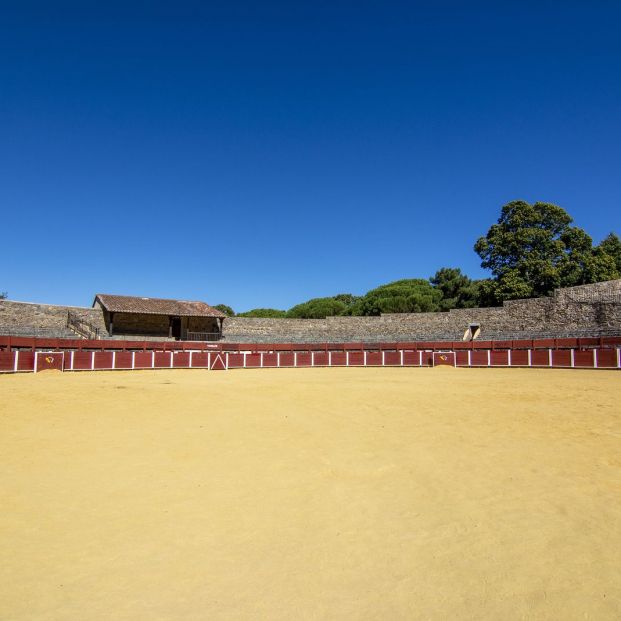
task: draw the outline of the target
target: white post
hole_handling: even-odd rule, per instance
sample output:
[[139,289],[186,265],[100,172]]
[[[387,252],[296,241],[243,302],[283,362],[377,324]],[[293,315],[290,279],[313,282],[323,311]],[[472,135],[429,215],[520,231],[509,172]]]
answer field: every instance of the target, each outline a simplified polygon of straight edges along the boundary
[[422,367],[422,351],[419,350],[419,366]]
[[264,355],[262,351],[260,354],[260,367],[262,368],[264,365]]
[[471,350],[468,350],[468,366],[470,367],[472,366],[471,355]]
[[134,369],[135,369],[135,351],[132,351],[132,363],[131,368]]
[[575,350],[572,348],[570,351],[570,365],[573,369],[575,366]]
[[453,359],[454,363],[453,365],[456,369],[457,365],[456,353],[454,350],[453,353]]
[[364,366],[367,366],[367,352],[368,351],[364,350],[363,360],[364,362]]
[[331,349],[328,353],[328,366],[332,367],[332,351]]
[[18,366],[19,350],[17,350],[16,352],[15,350],[14,365],[14,372],[17,372],[18,370]]
[[552,351],[550,348],[548,351],[548,362],[550,367],[552,367]]
[[382,366],[385,366],[385,351],[382,350]]
[[616,352],[617,354],[617,368],[621,368],[621,348],[617,348]]
[[487,366],[490,367],[491,365],[491,352],[488,348],[487,353]]
[[400,366],[404,366],[404,352],[402,348],[400,351]]
[[95,368],[95,351],[91,352],[91,370],[94,370]]
[[311,366],[315,366],[314,365],[315,352],[313,351],[311,351]]
[[[116,364],[116,351],[113,351],[112,354],[112,369],[115,369]],[[71,356],[71,368],[73,368],[73,356]]]
[[294,367],[297,367],[298,352],[296,350],[294,353]]
[[347,349],[346,354],[346,366],[349,366],[349,352]]
[[246,368],[247,366],[247,352],[244,352],[243,355],[243,367]]
[[508,361],[507,366],[512,366],[512,351],[510,348],[508,351]]
[[193,351],[190,351],[189,366],[189,368],[192,368],[193,364]]
[[277,367],[278,367],[282,366],[280,364],[280,352],[281,351],[277,352]]
[[155,352],[153,350],[151,351],[152,357],[151,364],[151,368],[154,368],[154,356]]
[[229,366],[229,354],[227,351],[225,354],[225,369],[228,370]]
[[531,367],[532,365],[532,351],[530,348],[528,351],[528,366]]
[[598,358],[597,354],[598,350],[597,349],[593,349],[593,358],[594,368],[598,368]]
[[173,368],[173,353],[175,352],[171,351],[170,354],[170,368]]

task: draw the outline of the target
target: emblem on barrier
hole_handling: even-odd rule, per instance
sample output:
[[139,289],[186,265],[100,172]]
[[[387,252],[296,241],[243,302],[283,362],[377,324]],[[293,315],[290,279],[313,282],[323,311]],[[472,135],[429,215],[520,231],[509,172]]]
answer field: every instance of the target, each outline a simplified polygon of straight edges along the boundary
[[440,355],[440,359],[443,361],[447,361],[448,359],[449,358],[445,355]]
[[48,364],[52,364],[54,361],[54,357],[52,356],[47,356],[46,355],[45,360]]

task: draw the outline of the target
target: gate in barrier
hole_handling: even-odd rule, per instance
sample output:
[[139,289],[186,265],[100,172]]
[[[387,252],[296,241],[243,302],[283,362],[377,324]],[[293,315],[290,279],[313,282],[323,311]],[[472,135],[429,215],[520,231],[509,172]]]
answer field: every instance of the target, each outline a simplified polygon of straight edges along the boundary
[[36,352],[35,357],[34,372],[37,372],[45,370],[57,370],[62,371],[64,364],[64,352]]
[[433,366],[440,366],[444,365],[449,366],[456,366],[455,359],[455,352],[433,352]]

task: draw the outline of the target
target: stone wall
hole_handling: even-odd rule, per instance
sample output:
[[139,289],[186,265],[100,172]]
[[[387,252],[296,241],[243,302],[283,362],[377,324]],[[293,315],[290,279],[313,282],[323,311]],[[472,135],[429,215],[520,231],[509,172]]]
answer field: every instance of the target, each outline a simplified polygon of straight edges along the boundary
[[18,331],[35,331],[44,335],[74,338],[76,334],[67,328],[67,320],[68,312],[71,312],[100,329],[100,333],[106,334],[105,324],[100,310],[86,307],[65,306],[20,302],[5,300],[0,300],[0,329]]
[[481,325],[480,339],[527,338],[531,336],[551,336],[599,334],[615,331],[621,334],[621,280],[557,290],[552,297],[509,301],[501,307],[468,309],[457,309],[442,313],[386,314],[379,317],[331,317],[324,319],[267,319],[234,317],[224,320],[223,337],[230,342],[313,342],[424,340],[460,340],[471,322]]
[[[224,320],[223,338],[230,342],[328,342],[393,341],[461,339],[469,324],[476,323],[481,325],[480,339],[527,338],[531,336],[577,336],[590,334],[621,333],[621,280],[556,290],[553,297],[508,301],[500,308],[458,309],[443,313],[387,314],[380,317],[331,317],[324,319],[268,319],[233,317]],[[35,304],[0,300],[0,329],[43,330],[55,331],[57,336],[76,336],[66,329],[67,312],[72,311],[100,329],[100,334],[106,337],[107,331],[101,309]],[[115,319],[115,331],[122,329],[124,334],[114,334],[119,339],[143,338],[156,339],[152,334],[167,334],[168,318],[156,318],[157,326],[137,323],[135,316],[129,324],[121,326],[118,315]],[[191,329],[197,331],[215,331],[212,319],[191,324]]]

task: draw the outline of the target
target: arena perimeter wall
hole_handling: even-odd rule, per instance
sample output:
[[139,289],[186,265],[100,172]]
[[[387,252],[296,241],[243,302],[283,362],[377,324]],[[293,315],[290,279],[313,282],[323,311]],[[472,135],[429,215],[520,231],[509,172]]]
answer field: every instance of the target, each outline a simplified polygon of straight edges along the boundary
[[[76,342],[71,340],[59,341],[47,347],[44,342],[33,342],[29,349],[20,348],[24,343],[5,342],[8,337],[4,337],[4,351],[0,351],[0,372],[36,372],[45,370],[75,371],[189,368],[217,370],[240,368],[341,367],[357,366],[424,367],[443,365],[459,367],[517,367],[621,369],[621,337],[581,339],[549,339],[502,342],[442,343],[429,342],[366,344],[357,343],[302,345],[296,344],[248,345],[204,344],[201,350],[194,343],[175,344],[189,347],[162,348],[162,343],[152,343],[149,349],[146,343],[133,342],[123,343],[123,349],[110,349],[111,343],[104,347],[101,341],[93,341],[86,344],[99,345],[98,349],[72,348]],[[26,339],[33,341],[45,341],[45,339]]]
[[[388,342],[439,339],[460,340],[471,322],[479,324],[481,329],[480,338],[531,338],[537,336],[572,336],[580,334],[621,334],[621,279],[557,290],[549,297],[508,301],[501,307],[465,309],[455,309],[448,312],[389,314],[375,317],[330,317],[323,319],[278,319],[233,317],[224,319],[223,336],[225,342],[254,344],[258,343],[377,342]],[[109,340],[101,309],[47,305],[0,300],[0,334],[5,328],[5,334],[36,334],[39,329],[59,337],[72,337],[67,332],[67,313],[71,312],[99,328],[100,334]],[[156,340],[149,336],[132,335],[115,335],[114,339]]]

